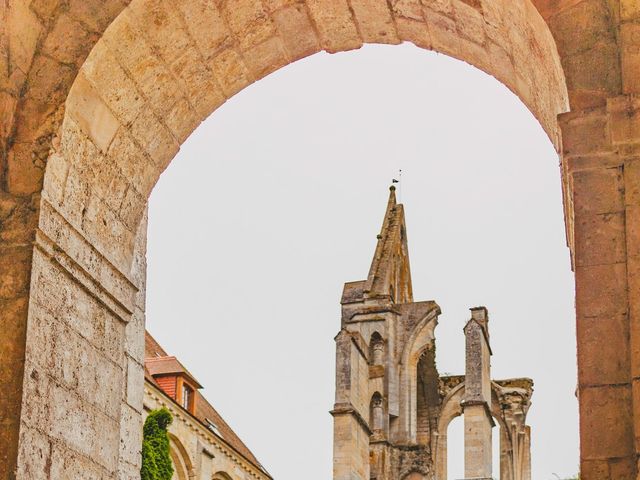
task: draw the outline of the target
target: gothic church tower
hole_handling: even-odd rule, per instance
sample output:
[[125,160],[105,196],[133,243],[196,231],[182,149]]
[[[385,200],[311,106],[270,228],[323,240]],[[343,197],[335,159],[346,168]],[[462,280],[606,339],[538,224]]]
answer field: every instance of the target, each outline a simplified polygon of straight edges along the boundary
[[[492,417],[497,417],[500,423],[500,471],[502,480],[530,480],[528,451],[529,429],[525,422],[533,383],[529,378],[491,382],[489,356],[491,351],[488,341],[488,316],[485,307],[472,309],[472,321],[466,327],[467,343],[467,373],[470,379],[468,392],[465,394],[465,376],[439,376],[435,364],[435,329],[441,309],[434,301],[414,302],[413,298],[406,229],[403,205],[396,203],[395,189],[392,185],[383,223],[367,279],[345,284],[341,301],[341,328],[336,338],[336,391],[334,409],[334,447],[333,480],[446,480],[447,426],[452,419],[467,412],[469,425],[475,425],[468,439],[468,471],[491,472],[491,430],[494,425]],[[480,341],[470,334],[481,324],[486,335]],[[480,451],[478,458],[472,453]]]

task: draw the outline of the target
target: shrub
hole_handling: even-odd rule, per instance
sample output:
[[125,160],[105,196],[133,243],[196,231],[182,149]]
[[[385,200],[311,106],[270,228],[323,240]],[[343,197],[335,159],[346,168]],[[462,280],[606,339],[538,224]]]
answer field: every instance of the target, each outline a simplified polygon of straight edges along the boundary
[[172,421],[172,414],[165,408],[150,412],[144,423],[143,432],[141,480],[171,480],[173,473],[173,467],[170,456],[170,449],[167,428]]

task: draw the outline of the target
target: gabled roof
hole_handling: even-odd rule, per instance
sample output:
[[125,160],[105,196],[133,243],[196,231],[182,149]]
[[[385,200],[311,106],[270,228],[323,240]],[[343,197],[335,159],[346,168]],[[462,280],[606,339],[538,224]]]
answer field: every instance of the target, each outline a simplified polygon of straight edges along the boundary
[[[270,476],[254,455],[225,421],[217,411],[206,399],[201,392],[195,391],[195,411],[192,416],[208,428],[210,423],[214,425],[218,432],[212,432],[219,436],[228,444],[251,463],[258,468],[266,473]],[[151,335],[149,332],[145,332],[145,379],[157,387],[160,387],[154,378],[154,371],[174,370],[180,367],[192,378],[193,378],[179,361],[174,357],[169,355]],[[185,410],[186,415],[190,413]]]
[[175,356],[166,356],[162,357],[151,357],[145,359],[145,365],[150,375],[154,377],[169,375],[180,375],[185,376],[189,379],[191,384],[197,388],[202,388],[202,386],[177,359]]

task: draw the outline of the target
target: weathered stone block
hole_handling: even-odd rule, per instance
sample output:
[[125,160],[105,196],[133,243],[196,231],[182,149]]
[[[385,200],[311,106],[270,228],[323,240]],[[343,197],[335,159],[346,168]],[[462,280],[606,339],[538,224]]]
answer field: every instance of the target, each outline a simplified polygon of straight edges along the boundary
[[459,34],[471,41],[478,44],[483,44],[485,41],[485,33],[484,26],[485,22],[481,11],[468,4],[461,0],[453,0],[454,14],[456,21],[456,27]]
[[23,426],[21,433],[21,439],[17,474],[16,478],[27,478],[31,480],[50,480],[51,452],[52,447],[49,438],[34,428]]
[[252,74],[253,78],[258,79],[263,77],[287,64],[288,60],[281,40],[277,36],[271,38],[260,44],[253,46],[242,54],[247,66]]
[[22,246],[10,247],[0,246],[0,298],[7,299],[14,298],[27,291],[29,286],[30,276],[31,253],[30,248]]
[[49,436],[52,429],[51,423],[52,397],[54,384],[48,375],[47,371],[39,366],[26,361],[24,366],[25,376],[23,387],[24,400],[22,403],[21,419],[21,424],[34,428]]
[[[50,340],[54,342],[53,357],[53,368],[49,373],[61,386],[74,392],[85,402],[89,403],[111,418],[117,418],[119,414],[120,404],[123,397],[121,389],[123,376],[122,366],[111,362],[98,347],[93,345],[76,332],[63,324],[58,324],[53,336]],[[105,377],[111,380],[105,383]]]
[[594,215],[584,213],[576,216],[574,227],[574,248],[576,265],[582,266],[608,264],[625,262],[626,258],[625,212],[616,212],[615,213],[599,214]]
[[222,46],[231,42],[231,37],[222,15],[218,8],[213,2],[206,0],[178,0],[173,3],[178,9],[183,16],[185,23],[205,60],[210,60],[218,53]]
[[636,476],[636,460],[635,455],[631,455],[626,458],[618,458],[609,460],[610,478],[614,479],[627,480],[625,479],[633,480]]
[[424,6],[434,11],[440,12],[448,16],[452,17],[454,13],[453,0],[423,0],[422,3]]
[[142,111],[131,127],[131,133],[155,163],[162,171],[173,158],[179,149],[179,145],[169,130],[152,111]]
[[433,49],[440,52],[459,58],[459,38],[456,29],[456,25],[455,21],[447,16],[437,12],[425,8],[424,15],[427,22]]
[[609,473],[609,468],[607,460],[582,460],[580,468],[580,472],[581,478],[584,478],[586,480],[591,480],[606,479],[610,478]]
[[630,382],[630,356],[629,333],[629,321],[627,315],[614,315],[605,317],[578,317],[577,322],[578,363],[578,380],[580,385],[598,385]]
[[586,155],[599,152],[606,153],[612,150],[607,118],[604,111],[597,111],[585,116],[579,117],[571,113],[560,115],[559,118],[562,134],[563,153],[566,155]]
[[127,370],[126,375],[126,398],[127,404],[137,412],[142,412],[142,405],[144,389],[144,369],[143,365],[139,363],[131,357],[126,356],[126,366]]
[[607,110],[610,117],[610,128],[612,141],[616,144],[628,144],[640,142],[640,99],[632,96],[623,96],[608,100]]
[[220,3],[221,9],[238,43],[241,50],[247,50],[254,46],[264,42],[275,34],[275,28],[269,16],[261,3],[248,0],[237,2],[231,2],[227,0],[222,0]]
[[302,3],[297,3],[278,10],[272,14],[273,20],[278,34],[282,40],[289,57],[293,61],[317,52],[320,48],[319,42],[312,24],[306,5]]
[[640,93],[640,21],[634,22],[625,22],[620,24],[621,61],[622,79],[623,89],[625,93]]
[[90,54],[83,66],[82,72],[93,86],[100,92],[100,96],[124,126],[130,124],[136,117],[140,111],[146,108],[144,98],[135,83],[123,69],[112,52],[105,48],[97,52],[95,51]]
[[118,120],[105,104],[91,84],[86,79],[81,72],[74,83],[72,100],[67,103],[67,112],[72,116],[83,131],[91,138],[93,143],[105,154],[120,125]]
[[12,3],[7,15],[8,31],[9,35],[12,40],[8,45],[9,51],[9,57],[13,68],[21,69],[24,72],[28,72],[36,49],[36,45],[43,28],[36,15],[29,7],[28,1]]
[[158,52],[165,62],[170,64],[187,48],[191,45],[191,40],[183,27],[183,23],[179,21],[179,16],[175,14],[175,7],[172,2],[166,2],[163,0],[140,0],[130,3],[129,10],[136,19],[136,23],[144,25],[145,27],[143,34],[148,39],[154,50]]
[[362,40],[359,35],[350,10],[349,6],[345,0],[307,0],[307,4],[314,22],[319,32],[322,48],[330,52],[346,51],[362,47]]
[[[86,25],[92,31],[101,34],[116,17],[126,6],[129,2],[126,0],[111,0],[107,2],[100,0],[68,0],[68,10],[70,15],[74,18],[79,20]],[[54,0],[57,4],[59,0]]]
[[576,218],[579,222],[581,215],[588,214],[603,214],[621,212],[624,210],[624,180],[623,173],[621,168],[607,168],[602,169],[574,172],[572,176],[573,198],[573,204]]
[[43,53],[65,64],[76,64],[79,66],[85,58],[89,50],[88,46],[95,44],[99,37],[95,32],[87,31],[82,23],[72,18],[67,14],[62,14],[57,17],[55,24],[47,36],[42,47]]
[[576,285],[576,309],[578,318],[614,316],[626,314],[628,306],[627,301],[627,279],[625,262],[618,264],[576,267],[575,271]]
[[364,42],[371,43],[377,43],[396,44],[400,42],[394,24],[393,18],[387,2],[372,2],[365,0],[351,0],[350,4],[353,11],[358,28]]
[[248,70],[241,57],[234,49],[225,49],[214,58],[212,66],[214,73],[226,97],[230,97],[248,85],[253,81]]
[[402,18],[409,19],[421,22],[424,22],[425,18],[423,11],[423,4],[418,0],[396,0],[391,3],[393,10],[393,14],[396,19]]
[[424,21],[420,21],[404,17],[398,17],[396,20],[396,24],[399,37],[404,41],[408,41],[419,47],[427,49],[431,49],[432,45],[430,33],[427,25]]
[[581,388],[580,393],[580,429],[581,453],[583,459],[602,459],[618,457],[622,458],[633,454],[633,419],[631,403],[631,389],[630,385]]
[[[147,100],[152,109],[164,115],[180,96],[178,85],[174,76],[169,72],[164,61],[152,47],[139,30],[135,21],[130,13],[124,13],[115,20],[109,29],[115,29],[116,39],[107,41],[108,47],[115,55],[119,62],[127,71]],[[137,48],[127,48],[127,44],[135,44]]]
[[32,150],[31,146],[28,144],[14,144],[9,152],[6,164],[7,168],[5,176],[7,184],[8,193],[16,195],[29,195],[39,191],[41,189],[44,175],[44,165],[37,162],[37,158]]
[[[126,462],[135,465],[140,463],[142,440],[142,428],[143,424],[140,410],[132,408],[124,403],[121,410],[120,419],[121,430],[120,437],[122,441],[120,453],[120,458]],[[139,380],[143,385],[143,376]],[[143,402],[140,398],[140,404]]]
[[623,22],[631,21],[640,19],[640,4],[635,0],[620,0],[620,17]]
[[81,478],[84,480],[103,480],[114,474],[94,462],[92,457],[78,454],[77,452],[64,446],[63,444],[57,442],[52,445],[50,472],[51,470],[51,478],[62,479],[77,479]]
[[[51,436],[59,440],[71,450],[75,451],[92,460],[107,470],[112,472],[116,470],[119,453],[120,437],[120,419],[112,419],[67,389],[54,385],[50,394],[51,410],[50,422]],[[63,458],[69,459],[69,455],[65,454]]]

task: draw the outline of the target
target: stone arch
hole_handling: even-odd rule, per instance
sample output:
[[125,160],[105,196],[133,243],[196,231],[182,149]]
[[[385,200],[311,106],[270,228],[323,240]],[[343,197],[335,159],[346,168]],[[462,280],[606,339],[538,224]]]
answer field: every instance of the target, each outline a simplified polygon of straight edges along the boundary
[[232,477],[228,474],[226,472],[220,471],[218,472],[217,472],[213,475],[212,480],[232,480]]
[[413,443],[417,442],[417,376],[418,362],[427,349],[432,345],[435,337],[434,331],[440,309],[431,311],[421,319],[413,330],[402,351],[400,365],[400,412],[399,419],[402,423],[400,425],[400,431],[393,433]]
[[[193,129],[231,96],[260,78],[324,47],[328,52],[358,49],[364,42],[399,43],[403,40],[462,59],[493,75],[512,89],[533,112],[558,146],[556,115],[567,110],[567,95],[563,73],[553,38],[541,17],[528,0],[494,2],[494,7],[471,6],[459,0],[450,12],[435,3],[425,9],[405,0],[397,2],[395,9],[373,12],[365,8],[353,18],[349,10],[327,5],[295,4],[272,12],[255,1],[245,0],[242,8],[223,5],[220,9],[207,2],[179,2],[175,8],[163,0],[135,0],[113,21],[85,61],[69,93],[60,134],[60,146],[48,161],[43,197],[57,208],[71,224],[83,232],[122,272],[129,272],[136,232],[148,195],[159,177]],[[511,25],[499,21],[504,8],[520,10]],[[499,47],[515,40],[525,56],[513,55]],[[537,57],[545,68],[535,68],[529,59]],[[365,28],[365,39],[359,38],[357,25]]]
[[[110,315],[124,322],[143,315],[139,308],[144,287],[144,258],[136,254],[144,245],[143,219],[147,194],[188,133],[221,103],[252,82],[293,61],[320,50],[335,52],[358,48],[363,43],[398,43],[406,40],[475,64],[511,88],[533,112],[558,149],[562,150],[567,237],[577,278],[576,307],[581,320],[605,315],[615,340],[604,362],[594,362],[587,335],[579,336],[580,402],[585,421],[581,439],[584,476],[597,475],[602,465],[602,440],[591,431],[607,431],[598,419],[616,411],[616,431],[606,437],[606,457],[635,473],[633,412],[639,408],[632,396],[630,346],[628,322],[621,328],[617,319],[637,310],[638,297],[623,292],[634,292],[636,261],[629,256],[638,249],[631,206],[637,203],[631,186],[638,182],[632,146],[640,137],[640,104],[630,95],[640,93],[635,57],[634,13],[601,0],[577,2],[550,2],[543,0],[454,0],[450,2],[398,0],[389,4],[319,0],[305,2],[240,0],[230,7],[223,1],[217,6],[203,0],[174,2],[138,0],[44,3],[9,0],[11,8],[1,13],[9,28],[0,37],[6,61],[0,92],[0,186],[2,197],[0,248],[6,261],[0,265],[2,308],[9,326],[2,338],[11,347],[0,382],[7,387],[0,406],[7,419],[0,446],[10,459],[0,466],[0,478],[15,470],[19,445],[38,435],[38,420],[30,417],[38,398],[22,393],[46,389],[34,379],[42,368],[30,345],[47,333],[39,330],[46,307],[70,311],[77,307],[74,297],[85,295],[87,307],[76,320],[87,331],[99,330],[90,320]],[[628,225],[611,234],[612,241],[627,248],[603,259],[590,235],[601,231],[592,215],[605,213],[626,217]],[[139,344],[124,335],[116,319],[110,325],[118,348],[139,361]],[[96,433],[120,431],[117,419],[106,429],[96,429]],[[100,465],[112,471],[117,468],[105,457]],[[557,120],[557,115],[567,110],[568,101],[573,111]],[[107,418],[119,419],[119,413],[108,412]],[[64,287],[53,293],[50,285]]]
[[[432,451],[434,452],[435,476],[436,480],[447,480],[447,461],[448,457],[447,434],[450,423],[456,418],[463,415],[463,409],[461,405],[465,391],[464,380],[450,390],[442,401],[437,433],[432,444]],[[499,428],[500,458],[500,478],[506,480],[514,480],[513,466],[510,456],[510,428],[505,420],[499,396],[501,387],[492,381],[492,392],[491,413]]]
[[195,473],[192,461],[185,447],[178,437],[171,433],[169,433],[170,445],[170,453],[174,468],[174,473],[173,480],[190,480],[195,477]]

